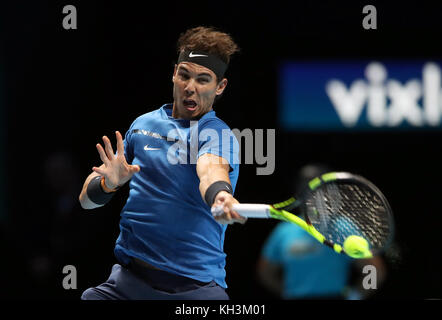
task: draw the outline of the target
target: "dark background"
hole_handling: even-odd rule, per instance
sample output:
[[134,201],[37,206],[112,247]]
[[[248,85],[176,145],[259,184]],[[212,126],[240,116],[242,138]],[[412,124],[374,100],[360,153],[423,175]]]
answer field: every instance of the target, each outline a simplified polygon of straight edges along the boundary
[[[256,176],[256,165],[242,165],[236,196],[242,202],[272,203],[286,198],[293,187],[293,177],[301,166],[312,161],[329,163],[335,169],[359,173],[377,184],[390,201],[396,217],[398,256],[387,259],[389,273],[386,283],[372,298],[442,298],[442,263],[440,258],[441,226],[440,182],[442,175],[441,131],[357,133],[287,133],[280,129],[276,120],[278,96],[277,69],[284,60],[413,59],[442,59],[440,5],[423,3],[337,2],[309,1],[294,4],[276,3],[178,2],[173,2],[7,1],[0,5],[0,73],[3,148],[3,215],[1,220],[2,280],[0,297],[19,299],[78,299],[83,291],[106,280],[114,260],[113,247],[118,234],[119,214],[129,190],[123,189],[106,207],[87,212],[79,208],[78,197],[82,184],[94,165],[101,164],[95,146],[103,135],[113,136],[115,130],[125,132],[136,117],[172,100],[172,73],[176,57],[176,41],[180,33],[188,28],[200,25],[214,26],[231,34],[241,48],[241,53],[234,57],[228,72],[229,86],[216,108],[217,115],[233,128],[276,128],[276,170],[272,176]],[[256,281],[255,266],[263,243],[277,222],[249,220],[245,225],[229,226],[226,236],[228,294],[234,299],[275,298]],[[367,4],[375,5],[378,13],[378,29],[369,31],[362,29],[362,7]],[[78,273],[78,289],[66,291],[62,287],[62,267],[74,264]],[[69,4],[77,6],[78,30],[63,30],[62,7]]]

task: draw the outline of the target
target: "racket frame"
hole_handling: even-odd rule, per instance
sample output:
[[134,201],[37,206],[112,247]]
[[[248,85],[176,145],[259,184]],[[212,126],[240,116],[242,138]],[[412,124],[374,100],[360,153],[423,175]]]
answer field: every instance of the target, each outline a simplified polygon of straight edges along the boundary
[[[285,221],[293,223],[297,225],[307,232],[321,243],[331,248],[338,253],[346,253],[342,246],[328,239],[316,229],[312,223],[305,207],[305,200],[308,195],[324,184],[333,183],[351,182],[371,189],[381,200],[385,208],[390,231],[386,240],[385,245],[381,248],[374,248],[370,250],[370,254],[365,255],[363,258],[370,258],[384,250],[392,243],[394,235],[394,224],[392,210],[386,198],[380,190],[371,182],[361,176],[347,172],[329,172],[310,180],[307,187],[301,193],[298,200],[294,197],[282,202],[271,205],[257,204],[239,204],[233,205],[233,209],[241,215],[241,210],[244,217],[263,218],[271,218]],[[301,207],[301,212],[304,219],[291,212],[299,207]],[[212,209],[212,213],[218,211]]]
[[[306,231],[321,243],[331,248],[338,253],[345,253],[341,245],[325,238],[312,224],[308,213],[305,209],[305,204],[304,199],[306,199],[308,194],[314,191],[321,186],[330,183],[336,183],[351,182],[371,189],[380,199],[386,209],[386,215],[390,230],[384,246],[381,248],[374,248],[369,251],[375,256],[390,246],[393,241],[394,235],[394,222],[392,210],[386,198],[377,186],[362,176],[347,172],[329,172],[310,180],[307,187],[302,191],[298,200],[293,197],[285,201],[270,206],[270,216],[273,218],[294,223]],[[291,212],[300,206],[303,219]]]

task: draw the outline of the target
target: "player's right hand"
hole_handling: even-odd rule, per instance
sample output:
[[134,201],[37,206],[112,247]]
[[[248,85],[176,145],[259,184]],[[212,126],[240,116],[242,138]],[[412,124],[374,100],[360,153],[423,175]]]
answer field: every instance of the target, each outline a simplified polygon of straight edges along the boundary
[[243,224],[247,221],[247,218],[240,216],[237,212],[233,210],[232,205],[239,203],[231,194],[225,191],[220,191],[216,196],[212,208],[219,208],[223,211],[213,216],[216,221],[222,224],[231,224],[237,222]]
[[124,145],[122,136],[120,132],[116,130],[117,150],[117,155],[115,155],[110,141],[107,136],[103,136],[104,148],[99,144],[96,145],[98,152],[103,163],[103,165],[99,167],[93,167],[92,170],[100,175],[105,177],[105,184],[110,189],[114,189],[123,185],[132,178],[134,174],[140,171],[140,167],[137,165],[132,165],[128,164],[124,155]]

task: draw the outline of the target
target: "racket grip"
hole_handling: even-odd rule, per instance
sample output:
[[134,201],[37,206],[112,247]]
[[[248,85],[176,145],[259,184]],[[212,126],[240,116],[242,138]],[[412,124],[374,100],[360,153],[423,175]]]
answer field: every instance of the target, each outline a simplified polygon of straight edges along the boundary
[[[251,218],[270,218],[270,209],[269,211],[270,206],[265,204],[234,204],[233,206],[233,210],[237,212],[240,215],[244,217]],[[213,216],[218,216],[222,214],[223,212],[223,207],[221,206],[216,206],[218,207],[213,207],[211,210]]]

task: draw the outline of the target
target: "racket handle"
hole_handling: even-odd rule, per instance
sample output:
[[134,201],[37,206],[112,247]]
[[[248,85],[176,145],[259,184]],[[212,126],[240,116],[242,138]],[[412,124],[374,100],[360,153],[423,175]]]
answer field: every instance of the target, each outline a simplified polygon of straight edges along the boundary
[[[234,204],[233,206],[233,210],[237,212],[240,215],[244,217],[251,218],[270,218],[270,212],[269,210],[270,206],[265,204]],[[218,216],[222,214],[223,213],[223,209],[222,205],[217,207],[213,207],[211,210],[213,216]]]

